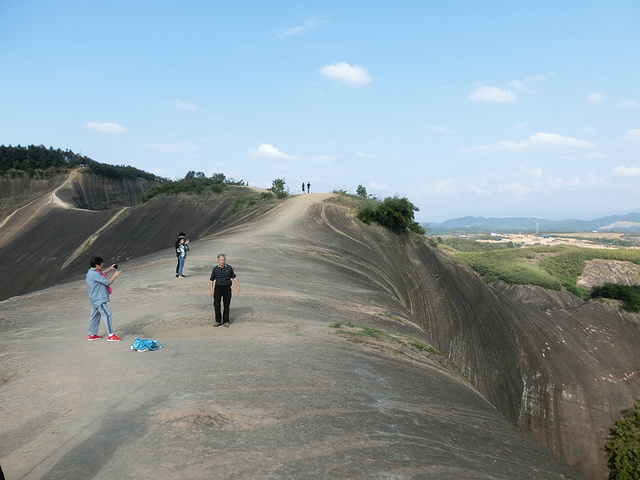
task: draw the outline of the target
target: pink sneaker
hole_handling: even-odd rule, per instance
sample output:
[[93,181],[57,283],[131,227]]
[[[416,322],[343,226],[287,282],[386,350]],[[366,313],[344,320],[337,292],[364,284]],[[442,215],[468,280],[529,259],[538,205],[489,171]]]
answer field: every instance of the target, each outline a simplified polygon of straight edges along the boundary
[[107,341],[121,341],[122,339],[118,337],[114,334],[112,334],[107,337]]
[[92,341],[100,339],[104,338],[103,337],[98,335],[89,335],[88,337],[88,341]]

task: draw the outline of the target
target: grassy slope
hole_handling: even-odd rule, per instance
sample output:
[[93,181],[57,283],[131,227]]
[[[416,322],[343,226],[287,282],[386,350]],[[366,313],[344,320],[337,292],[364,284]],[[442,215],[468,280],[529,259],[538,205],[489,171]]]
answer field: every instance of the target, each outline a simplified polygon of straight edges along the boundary
[[585,289],[577,286],[577,280],[582,274],[588,261],[597,259],[625,261],[640,265],[640,250],[624,250],[598,249],[564,246],[542,246],[506,249],[480,252],[473,252],[456,250],[452,252],[451,245],[444,248],[455,257],[462,260],[472,268],[483,276],[486,282],[502,280],[510,284],[529,285],[535,285],[554,290],[560,290],[563,286],[573,293],[583,298],[588,298],[589,292]]

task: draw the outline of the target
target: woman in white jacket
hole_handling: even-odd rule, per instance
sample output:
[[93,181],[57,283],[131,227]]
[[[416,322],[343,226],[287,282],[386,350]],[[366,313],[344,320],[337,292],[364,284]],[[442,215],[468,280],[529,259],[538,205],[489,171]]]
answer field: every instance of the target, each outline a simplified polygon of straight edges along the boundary
[[189,239],[185,240],[184,238],[180,238],[176,249],[176,253],[178,257],[178,278],[186,278],[182,273],[187,253],[189,250],[189,245],[188,247]]

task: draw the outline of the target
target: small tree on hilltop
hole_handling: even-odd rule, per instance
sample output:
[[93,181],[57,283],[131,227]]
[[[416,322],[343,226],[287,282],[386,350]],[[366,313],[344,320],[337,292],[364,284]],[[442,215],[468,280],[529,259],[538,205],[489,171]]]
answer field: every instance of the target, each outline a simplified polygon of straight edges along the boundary
[[285,190],[285,180],[283,179],[274,179],[272,182],[272,186],[271,188],[273,192],[276,196],[276,198],[280,199],[285,197],[287,196],[287,192]]
[[363,185],[358,185],[357,189],[356,190],[356,195],[361,196],[359,197],[367,198],[368,195],[366,189]]
[[609,457],[608,464],[610,472],[609,476],[609,480],[640,480],[640,401],[636,401],[635,408],[623,411],[623,415],[614,425],[610,430],[608,441],[605,447]]

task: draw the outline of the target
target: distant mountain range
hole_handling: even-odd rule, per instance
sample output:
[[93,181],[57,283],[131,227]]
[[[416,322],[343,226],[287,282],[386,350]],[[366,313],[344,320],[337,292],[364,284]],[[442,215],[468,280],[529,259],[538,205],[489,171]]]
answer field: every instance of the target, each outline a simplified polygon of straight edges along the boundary
[[591,220],[568,219],[562,220],[553,220],[523,217],[503,218],[466,217],[453,219],[440,223],[424,225],[430,233],[449,233],[458,231],[473,232],[533,232],[546,233],[550,232],[613,231],[627,233],[640,233],[640,213],[630,213],[623,215],[613,215]]

